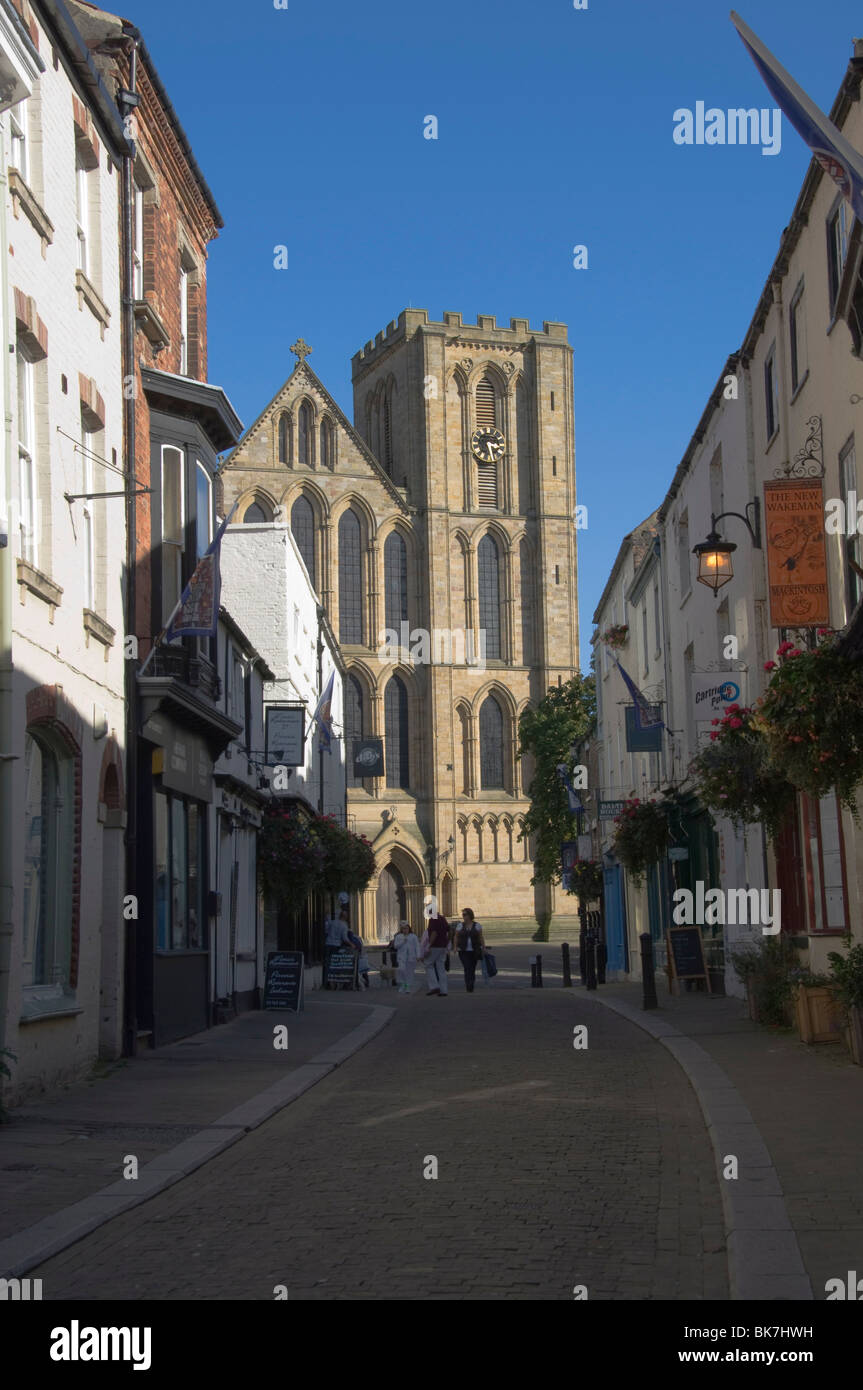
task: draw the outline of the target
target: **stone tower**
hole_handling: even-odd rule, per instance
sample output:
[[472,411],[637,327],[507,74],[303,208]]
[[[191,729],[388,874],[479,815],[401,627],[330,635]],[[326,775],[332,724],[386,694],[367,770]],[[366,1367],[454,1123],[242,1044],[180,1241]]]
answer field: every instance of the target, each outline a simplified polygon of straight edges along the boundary
[[572,357],[564,324],[545,323],[540,333],[518,318],[502,329],[489,315],[468,326],[457,312],[431,324],[425,311],[408,309],[353,358],[354,427],[348,423],[304,359],[228,461],[224,476],[225,504],[240,496],[239,517],[290,525],[309,554],[316,584],[348,664],[345,723],[349,767],[354,737],[384,739],[385,775],[350,779],[347,804],[356,829],[368,835],[376,850],[379,872],[358,907],[365,938],[385,937],[404,911],[420,926],[423,895],[433,890],[447,916],[471,905],[480,921],[524,919],[527,928],[553,905],[550,891],[532,887],[529,845],[520,839],[531,771],[516,754],[518,718],[524,709],[579,670]]

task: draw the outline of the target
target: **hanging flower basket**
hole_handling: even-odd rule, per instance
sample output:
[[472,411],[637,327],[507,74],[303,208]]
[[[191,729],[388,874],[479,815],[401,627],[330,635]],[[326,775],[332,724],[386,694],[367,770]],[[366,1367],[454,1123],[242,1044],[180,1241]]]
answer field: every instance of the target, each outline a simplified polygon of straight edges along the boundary
[[735,825],[762,823],[772,839],[778,834],[794,801],[795,790],[791,783],[774,768],[770,760],[768,742],[751,709],[731,704],[722,719],[715,719],[710,743],[691,762],[689,772],[697,783],[699,798],[715,816],[727,816]]
[[615,821],[614,852],[636,883],[641,881],[647,868],[664,857],[668,850],[670,837],[667,804],[654,801],[642,801],[637,798],[626,801],[620,816]]
[[579,899],[585,902],[600,898],[603,890],[603,871],[601,861],[595,860],[578,861],[570,872],[570,893],[577,895]]
[[756,724],[766,737],[770,758],[775,769],[797,788],[817,799],[835,789],[841,803],[857,818],[855,791],[863,779],[863,665],[838,651],[836,634],[822,629],[820,644],[813,650],[803,652],[787,641],[778,648],[778,661],[765,664],[772,672],[770,683],[756,708]]
[[326,858],[325,848],[314,832],[311,822],[303,819],[293,811],[271,811],[265,817],[258,839],[258,862],[261,887],[275,905],[289,912],[299,911],[310,893],[320,887]]
[[620,649],[626,645],[628,639],[629,629],[628,624],[612,625],[600,634],[600,640],[606,645],[615,650]]
[[339,825],[332,816],[317,817],[313,824],[314,831],[325,852],[325,859],[322,871],[321,886],[331,892],[360,892],[368,885],[374,873],[376,863],[374,852],[368,840]]

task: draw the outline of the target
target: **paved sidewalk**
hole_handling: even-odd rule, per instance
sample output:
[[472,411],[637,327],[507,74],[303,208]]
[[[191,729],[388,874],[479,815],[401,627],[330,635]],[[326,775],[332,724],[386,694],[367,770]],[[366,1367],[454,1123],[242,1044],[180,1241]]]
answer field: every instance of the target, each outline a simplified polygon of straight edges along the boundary
[[[848,1270],[863,1270],[863,1069],[853,1065],[842,1043],[805,1045],[793,1030],[773,1030],[751,1023],[744,1000],[693,992],[670,996],[663,978],[657,978],[658,1010],[643,1012],[641,984],[617,983],[599,987],[594,998],[623,1005],[627,1019],[668,1025],[698,1045],[724,1073],[758,1130],[778,1180],[778,1188],[768,1186],[755,1206],[769,1225],[772,1197],[782,1197],[814,1299],[824,1300],[827,1279],[846,1278]],[[543,960],[546,987],[560,987],[560,948],[546,942]],[[714,1102],[724,1100],[707,1076],[702,1088]],[[758,1260],[747,1251],[740,1264],[756,1276]],[[765,1256],[771,1242],[766,1234],[759,1237],[757,1256]],[[686,1066],[685,1047],[681,1038],[679,1060]],[[586,995],[580,984],[574,983],[572,995]],[[731,1140],[726,1152],[736,1152]],[[728,1111],[729,1125],[736,1120]]]
[[[285,1011],[253,1012],[179,1042],[101,1068],[99,1074],[73,1088],[13,1109],[8,1123],[0,1126],[0,1276],[21,1273],[49,1248],[60,1249],[82,1231],[155,1194],[235,1142],[333,1070],[380,1031],[394,1017],[387,991],[375,990],[368,994],[311,996],[300,1015]],[[288,1050],[274,1047],[274,1029],[282,1024],[288,1028]],[[123,1180],[129,1156],[138,1159],[138,1180]]]

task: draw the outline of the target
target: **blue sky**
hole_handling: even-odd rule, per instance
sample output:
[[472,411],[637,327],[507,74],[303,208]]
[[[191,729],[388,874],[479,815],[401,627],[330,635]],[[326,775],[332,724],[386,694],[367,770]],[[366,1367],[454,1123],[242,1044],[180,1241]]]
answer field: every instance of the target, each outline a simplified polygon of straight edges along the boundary
[[[438,0],[428,7],[399,0],[290,0],[286,11],[265,0],[211,0],[206,7],[153,0],[127,14],[141,29],[226,222],[209,261],[209,377],[224,387],[248,426],[293,368],[289,345],[300,334],[313,346],[312,366],[351,418],[350,357],[410,303],[437,319],[452,308],[474,323],[476,314],[567,322],[574,353],[578,500],[589,507],[589,528],[580,534],[579,582],[583,653],[592,629],[591,617],[622,537],[661,501],[727,356],[741,342],[808,165],[808,149],[785,121],[780,154],[764,157],[758,147],[677,146],[671,136],[678,107],[772,107],[773,103],[731,22],[727,0],[588,0],[587,11],[575,11],[570,0]],[[739,0],[739,12],[821,107],[830,109],[863,21],[855,0]],[[575,244],[588,246],[589,269],[572,269]],[[288,270],[273,269],[273,247],[288,246]],[[439,139],[423,139],[423,118],[437,115]]]

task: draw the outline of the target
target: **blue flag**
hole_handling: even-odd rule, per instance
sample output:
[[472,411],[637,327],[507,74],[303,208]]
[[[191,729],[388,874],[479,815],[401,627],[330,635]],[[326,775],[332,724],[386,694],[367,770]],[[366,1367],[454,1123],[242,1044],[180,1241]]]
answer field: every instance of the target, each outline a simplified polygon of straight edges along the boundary
[[650,704],[617,659],[615,663],[634,702],[634,711],[635,727],[639,731],[665,728],[661,715],[660,706]]
[[838,186],[852,208],[857,218],[863,221],[863,158],[800,87],[753,32],[732,10],[731,18],[772,96],[784,114],[810,148],[815,159]]
[[565,764],[559,764],[556,769],[561,780],[567,792],[569,808],[570,814],[576,814],[583,813],[585,808],[581,799],[573,786]]

